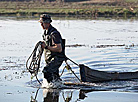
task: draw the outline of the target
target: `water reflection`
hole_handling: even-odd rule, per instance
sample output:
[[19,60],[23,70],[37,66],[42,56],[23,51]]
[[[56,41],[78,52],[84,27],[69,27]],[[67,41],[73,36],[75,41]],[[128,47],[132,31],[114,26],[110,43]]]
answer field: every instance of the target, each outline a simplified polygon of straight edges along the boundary
[[34,99],[32,95],[31,97],[31,101],[29,102],[38,102],[36,99],[40,88],[38,88],[36,92]]
[[[94,90],[89,90],[81,89],[76,92],[78,93],[74,92],[77,90],[67,89],[69,90],[65,89],[41,89],[43,90],[43,102],[71,102],[75,100],[75,102],[83,100],[87,97],[86,94],[87,93],[91,92]],[[40,87],[39,89],[38,87],[37,92],[36,90],[34,97],[32,94],[31,99],[31,101],[29,102],[38,102],[37,97],[40,89],[41,91]]]
[[43,89],[43,95],[44,101],[42,102],[59,102],[59,97],[61,90],[59,89]]
[[87,90],[87,91],[81,89],[79,93],[79,99],[83,99],[88,96],[84,95],[89,92],[92,92]]
[[[75,89],[75,86],[71,88],[69,87],[64,88],[66,89],[44,89],[38,88],[36,92],[32,92],[34,93],[36,93],[31,96],[31,101],[29,102],[40,102],[38,101],[43,100],[43,102],[75,102],[91,99],[91,97],[89,95],[99,91],[99,93],[102,92],[114,91],[115,92],[128,92],[135,93],[133,92],[137,93],[138,91],[138,85],[137,87],[138,80],[134,80],[132,81],[113,81],[101,83],[97,83],[96,82],[97,86],[88,86],[90,87],[85,86],[78,88],[76,87]],[[43,97],[38,96],[41,95],[42,95],[43,92]],[[91,94],[88,94],[89,93]],[[41,98],[43,99],[40,99]]]
[[[73,91],[69,91],[65,92],[62,92],[62,97],[63,95],[64,102],[70,102],[72,98]],[[66,94],[66,95],[65,96],[65,94]]]

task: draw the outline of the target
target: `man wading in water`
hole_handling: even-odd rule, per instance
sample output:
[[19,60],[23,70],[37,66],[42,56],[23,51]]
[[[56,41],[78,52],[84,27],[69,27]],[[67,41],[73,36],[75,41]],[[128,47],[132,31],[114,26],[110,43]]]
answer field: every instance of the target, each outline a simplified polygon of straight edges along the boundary
[[42,48],[44,49],[45,57],[46,65],[43,70],[44,78],[47,79],[48,84],[49,83],[53,81],[61,81],[60,77],[59,76],[59,68],[64,60],[65,60],[65,51],[64,53],[65,48],[63,42],[62,43],[62,38],[60,34],[57,30],[57,29],[52,26],[51,23],[52,21],[50,16],[46,14],[44,14],[40,16],[40,18],[39,22],[40,22],[42,27],[44,30],[43,38],[44,42],[42,44]]

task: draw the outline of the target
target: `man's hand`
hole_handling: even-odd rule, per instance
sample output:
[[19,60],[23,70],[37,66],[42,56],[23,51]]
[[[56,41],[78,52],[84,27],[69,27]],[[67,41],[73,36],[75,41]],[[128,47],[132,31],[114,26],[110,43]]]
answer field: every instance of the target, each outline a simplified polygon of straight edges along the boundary
[[45,41],[44,43],[43,41],[41,45],[44,50],[46,46]]

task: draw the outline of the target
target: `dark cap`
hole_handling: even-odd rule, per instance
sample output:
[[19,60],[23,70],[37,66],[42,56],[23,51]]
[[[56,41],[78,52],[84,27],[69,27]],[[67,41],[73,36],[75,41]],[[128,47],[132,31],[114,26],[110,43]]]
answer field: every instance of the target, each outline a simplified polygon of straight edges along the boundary
[[39,22],[44,23],[51,23],[52,21],[51,16],[47,14],[42,14],[40,17],[40,18]]

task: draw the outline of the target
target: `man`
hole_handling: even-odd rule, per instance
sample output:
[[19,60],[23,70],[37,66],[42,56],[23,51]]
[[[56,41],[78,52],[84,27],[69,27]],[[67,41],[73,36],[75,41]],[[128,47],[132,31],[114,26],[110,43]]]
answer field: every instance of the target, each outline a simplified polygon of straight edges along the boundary
[[42,27],[44,30],[43,38],[44,42],[42,44],[42,48],[44,49],[45,55],[46,66],[44,68],[42,72],[44,73],[44,78],[47,79],[48,83],[53,82],[51,81],[55,80],[53,81],[60,80],[59,73],[59,68],[64,60],[65,58],[64,47],[65,49],[62,38],[60,34],[57,30],[57,29],[52,26],[51,23],[52,21],[50,16],[46,14],[44,14],[40,16],[40,18],[39,22],[40,22]]

